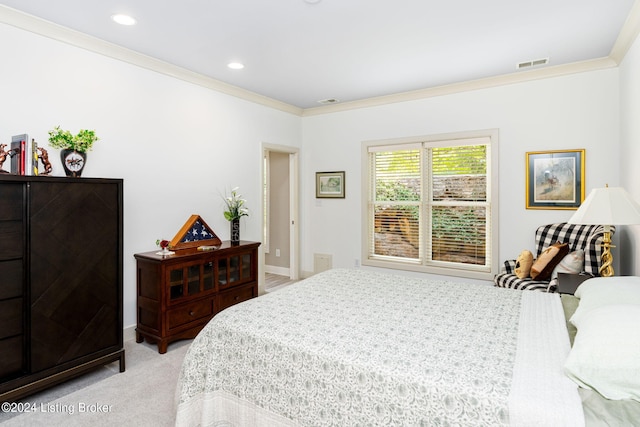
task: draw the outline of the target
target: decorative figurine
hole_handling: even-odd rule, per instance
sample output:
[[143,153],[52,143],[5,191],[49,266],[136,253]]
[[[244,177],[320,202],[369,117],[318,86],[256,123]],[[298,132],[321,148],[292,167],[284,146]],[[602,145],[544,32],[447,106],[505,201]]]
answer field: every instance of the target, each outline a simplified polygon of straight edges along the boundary
[[7,144],[0,144],[0,173],[9,173],[9,172],[2,169],[4,161],[6,160],[7,156],[12,157],[13,153],[13,150],[10,150],[6,151],[5,149],[7,146]]
[[40,151],[39,157],[43,164],[44,168],[44,171],[39,175],[47,175],[52,172],[52,166],[48,158],[48,154],[47,150],[41,147],[38,147],[39,153]]

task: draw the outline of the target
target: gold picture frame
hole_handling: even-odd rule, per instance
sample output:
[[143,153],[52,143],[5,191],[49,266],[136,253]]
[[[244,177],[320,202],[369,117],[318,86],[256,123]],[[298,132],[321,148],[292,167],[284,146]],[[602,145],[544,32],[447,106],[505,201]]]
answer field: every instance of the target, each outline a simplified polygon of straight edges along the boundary
[[556,209],[577,210],[584,199],[585,187],[585,149],[576,149],[574,150],[561,150],[530,152],[526,152],[526,209]]

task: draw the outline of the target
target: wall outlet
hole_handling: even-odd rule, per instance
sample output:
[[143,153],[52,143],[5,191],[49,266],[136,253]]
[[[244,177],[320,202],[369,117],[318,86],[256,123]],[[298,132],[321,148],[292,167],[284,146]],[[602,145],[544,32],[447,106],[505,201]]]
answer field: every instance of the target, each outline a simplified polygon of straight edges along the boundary
[[275,254],[276,257],[280,257],[280,249],[276,249]]
[[361,267],[360,266],[360,261],[359,259],[355,259],[354,266],[357,268]]

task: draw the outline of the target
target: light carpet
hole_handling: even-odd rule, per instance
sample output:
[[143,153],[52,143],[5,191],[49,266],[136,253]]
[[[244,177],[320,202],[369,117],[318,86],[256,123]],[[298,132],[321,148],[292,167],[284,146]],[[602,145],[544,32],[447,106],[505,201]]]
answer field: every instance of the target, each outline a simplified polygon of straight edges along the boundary
[[[175,422],[175,407],[174,399],[178,376],[185,354],[192,340],[184,340],[169,344],[168,351],[163,355],[158,353],[157,346],[128,340],[124,343],[126,367],[125,373],[119,373],[119,364],[115,362],[49,389],[25,398],[13,409],[30,408],[31,412],[19,411],[8,413],[0,411],[0,427],[16,426],[87,426],[98,427],[125,426],[148,427],[173,426]],[[277,275],[268,275],[266,286],[268,293],[278,290],[296,282]]]
[[156,346],[131,340],[124,343],[125,350],[126,370],[120,374],[118,363],[113,363],[97,370],[45,391],[23,399],[14,409],[30,408],[31,412],[19,411],[11,413],[0,412],[0,423],[1,427],[18,426],[134,426],[138,427],[155,426],[171,426],[175,424],[174,402],[175,390],[181,365],[191,340],[180,341],[170,344],[167,353],[159,354]]

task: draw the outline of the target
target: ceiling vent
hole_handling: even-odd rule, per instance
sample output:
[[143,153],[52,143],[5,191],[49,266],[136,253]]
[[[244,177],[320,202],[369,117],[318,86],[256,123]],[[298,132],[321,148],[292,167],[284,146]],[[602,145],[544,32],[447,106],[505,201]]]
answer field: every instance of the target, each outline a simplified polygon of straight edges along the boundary
[[517,69],[522,69],[539,66],[546,65],[548,64],[549,60],[549,58],[541,58],[543,59],[539,59],[528,61],[522,62],[517,64]]
[[338,103],[341,102],[337,99],[333,98],[328,98],[330,99],[319,100],[318,103],[325,105],[330,104]]

